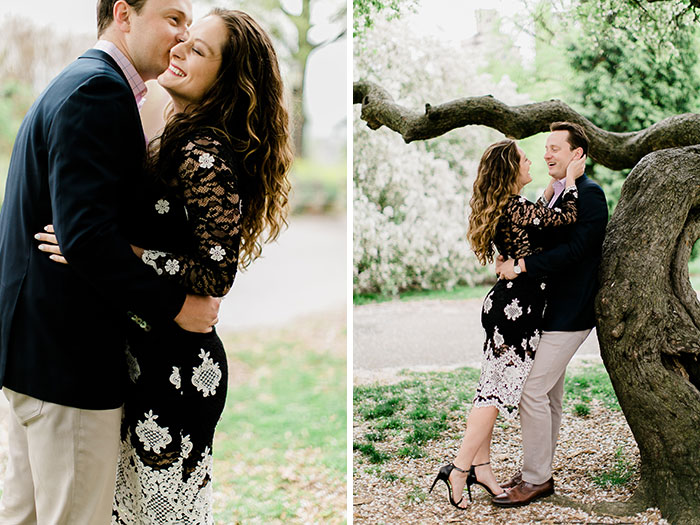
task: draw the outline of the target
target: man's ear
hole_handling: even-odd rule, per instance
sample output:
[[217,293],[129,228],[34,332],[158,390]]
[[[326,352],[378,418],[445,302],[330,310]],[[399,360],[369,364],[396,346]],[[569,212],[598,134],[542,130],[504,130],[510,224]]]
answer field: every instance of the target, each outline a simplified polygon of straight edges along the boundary
[[122,0],[118,0],[114,5],[113,10],[113,18],[114,22],[121,31],[126,32],[130,32],[130,18],[132,14],[132,8],[126,1]]

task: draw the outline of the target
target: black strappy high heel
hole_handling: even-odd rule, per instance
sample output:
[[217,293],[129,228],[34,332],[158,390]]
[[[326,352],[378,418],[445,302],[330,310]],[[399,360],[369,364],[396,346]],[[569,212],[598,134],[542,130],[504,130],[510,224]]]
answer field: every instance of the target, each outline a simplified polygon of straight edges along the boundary
[[[494,492],[485,484],[479,481],[476,476],[475,467],[482,466],[490,464],[490,462],[486,462],[478,465],[473,465],[470,467],[467,479],[467,487],[469,487],[473,484],[479,485],[483,488],[493,497],[495,497]],[[470,502],[471,500],[471,494],[470,489],[468,489],[470,496]]]
[[447,486],[449,502],[455,507],[462,510],[466,508],[458,506],[463,501],[463,496],[456,503],[453,498],[451,484],[449,480],[449,476],[453,469],[463,473],[467,473],[467,485],[470,502],[472,501],[469,480],[469,475],[472,470],[464,470],[457,467],[452,463],[441,467],[429,491],[430,494],[434,487],[439,480],[444,481]]

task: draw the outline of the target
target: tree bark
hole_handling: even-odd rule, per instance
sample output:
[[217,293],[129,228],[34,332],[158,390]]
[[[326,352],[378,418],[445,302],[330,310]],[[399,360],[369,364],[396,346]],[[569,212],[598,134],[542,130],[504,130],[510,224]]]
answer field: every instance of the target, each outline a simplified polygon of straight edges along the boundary
[[602,356],[623,411],[639,446],[641,458],[641,478],[633,499],[620,509],[657,505],[666,519],[677,525],[700,525],[700,303],[689,281],[688,266],[691,249],[700,236],[700,145],[700,115],[690,114],[674,116],[636,133],[611,133],[600,129],[558,100],[510,107],[488,96],[457,100],[434,108],[427,104],[425,114],[409,110],[395,103],[381,87],[365,82],[354,83],[354,103],[362,103],[362,117],[373,130],[384,125],[401,134],[407,142],[434,137],[460,126],[478,124],[491,127],[517,139],[548,130],[550,121],[571,120],[584,126],[591,140],[590,156],[596,161],[614,169],[634,167],[623,186],[621,197],[607,228],[600,271],[601,286],[596,301],[598,335]]
[[601,266],[601,285],[596,304],[601,353],[622,409],[639,446],[641,459],[641,479],[637,490],[644,499],[655,503],[671,523],[700,524],[700,321],[700,304],[689,282],[688,261],[693,244],[700,236],[700,146],[657,151],[644,158],[629,175],[623,187],[620,200],[607,229]]
[[613,170],[631,168],[643,157],[653,151],[674,147],[700,144],[700,114],[682,114],[665,119],[640,132],[618,133],[602,130],[559,100],[554,100],[518,106],[509,106],[490,96],[463,98],[435,106],[426,103],[425,112],[411,110],[395,103],[392,97],[381,87],[370,82],[360,82],[353,84],[353,104],[362,104],[361,117],[372,130],[384,125],[401,135],[407,143],[437,137],[456,128],[472,125],[483,125],[497,130],[514,139],[520,139],[542,132],[547,132],[551,122],[566,120],[582,124],[590,140],[589,158]]

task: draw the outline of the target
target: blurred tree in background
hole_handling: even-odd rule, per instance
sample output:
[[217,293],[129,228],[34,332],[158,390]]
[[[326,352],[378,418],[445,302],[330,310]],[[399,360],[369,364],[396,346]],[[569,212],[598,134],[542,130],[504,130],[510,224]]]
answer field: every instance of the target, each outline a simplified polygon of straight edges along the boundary
[[[229,6],[249,13],[267,29],[275,40],[277,50],[280,60],[284,62],[288,70],[287,81],[291,92],[293,132],[296,156],[305,156],[309,154],[305,139],[306,115],[304,101],[306,86],[308,61],[314,51],[346,37],[346,24],[347,10],[346,3],[342,0],[240,0]],[[209,4],[221,6],[221,1],[207,0]]]
[[[297,213],[331,213],[346,212],[346,159],[344,155],[329,155],[332,145],[327,141],[317,144],[311,144],[308,127],[309,117],[308,102],[309,62],[316,52],[332,44],[346,39],[347,6],[345,0],[251,0],[227,1],[203,0],[204,4],[242,10],[255,18],[272,36],[281,66],[283,76],[290,96],[291,124],[296,159],[292,171],[292,210]],[[343,123],[341,150],[345,152],[345,127]]]
[[[700,81],[698,55],[700,40],[696,11],[688,0],[673,0],[656,2],[629,0],[603,0],[599,2],[560,0],[521,0],[518,10],[484,9],[476,11],[476,33],[442,51],[426,38],[414,37],[411,29],[402,24],[418,9],[439,7],[420,0],[360,0],[354,2],[354,78],[378,82],[402,105],[419,110],[425,102],[436,104],[464,96],[492,94],[497,98],[502,96],[481,82],[487,77],[492,86],[515,85],[515,91],[527,100],[561,99],[603,129],[622,132],[639,130],[670,116],[697,111],[700,107]],[[461,129],[429,141],[422,149],[438,160],[447,160],[451,170],[455,168],[454,154],[463,153],[462,170],[470,171],[488,142],[480,143],[481,151],[470,152],[455,138]],[[401,155],[401,140],[374,136],[367,147],[362,147],[364,130],[355,129],[355,162],[361,166],[374,163],[385,172],[389,161],[380,166],[377,160],[388,156],[377,149],[393,139],[395,155]],[[618,202],[622,185],[629,170],[615,171],[590,161],[586,172],[605,188],[611,214]],[[478,277],[478,271],[469,278],[456,273],[428,283],[405,278],[398,290],[426,287],[442,288]],[[543,155],[545,135],[541,134],[519,141],[529,158],[538,159]],[[355,182],[355,211],[368,208],[367,198],[381,211],[384,202],[374,202]],[[373,283],[375,289],[395,290],[398,282],[396,274],[384,272],[385,277]],[[370,257],[360,253],[356,238],[355,272],[370,267]],[[546,170],[533,170],[534,187],[546,184]],[[367,283],[355,276],[356,292],[367,291]],[[417,163],[412,175],[420,178],[421,167]],[[437,215],[445,215],[450,207],[446,205]],[[356,220],[355,236],[362,235]],[[383,41],[375,34],[379,32],[386,33]],[[526,195],[532,199],[531,189],[526,187]],[[423,53],[421,47],[430,47],[431,52]],[[404,65],[395,57],[400,57],[409,64]],[[375,235],[369,227],[368,239]],[[466,223],[466,210],[461,224]],[[464,184],[466,193],[472,189]]]
[[7,17],[0,24],[0,31],[3,35],[0,45],[0,205],[4,195],[5,179],[9,165],[9,160],[17,131],[24,116],[38,93],[63,66],[75,58],[94,42],[94,37],[87,35],[62,36],[50,28],[34,26],[28,19],[16,17]]
[[[520,90],[528,93],[536,100],[559,98],[600,127],[609,131],[628,132],[643,129],[669,116],[696,111],[700,108],[700,64],[697,57],[700,46],[700,30],[697,23],[698,14],[687,1],[640,2],[627,0],[602,0],[598,2],[567,2],[552,0],[532,2],[523,0],[529,12],[528,21],[534,29],[536,52],[534,66],[518,85]],[[611,214],[619,200],[620,188],[630,170],[614,171],[589,161],[587,172],[605,188]]]

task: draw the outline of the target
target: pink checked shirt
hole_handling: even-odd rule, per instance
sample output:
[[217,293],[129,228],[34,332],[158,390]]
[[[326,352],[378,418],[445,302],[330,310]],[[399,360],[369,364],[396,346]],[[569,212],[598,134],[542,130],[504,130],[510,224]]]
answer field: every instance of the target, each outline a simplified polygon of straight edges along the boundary
[[146,84],[138,73],[133,65],[119,49],[111,42],[104,40],[100,40],[95,44],[94,48],[105,52],[111,56],[117,63],[125,75],[134,95],[138,108],[141,109],[145,100],[145,96],[147,92]]

